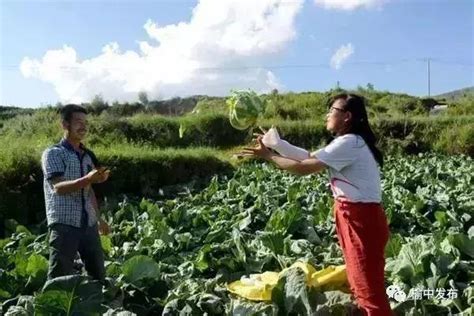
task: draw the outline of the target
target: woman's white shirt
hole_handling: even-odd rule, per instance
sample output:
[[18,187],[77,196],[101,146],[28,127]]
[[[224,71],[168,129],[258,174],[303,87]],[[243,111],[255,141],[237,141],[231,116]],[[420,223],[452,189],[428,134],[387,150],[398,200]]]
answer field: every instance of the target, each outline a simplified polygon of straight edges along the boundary
[[353,202],[375,202],[377,203],[381,201],[381,195],[380,172],[376,161],[372,153],[361,136],[354,134],[346,134],[336,138],[327,146],[312,153],[311,156],[319,160],[328,166],[332,191],[335,198],[346,200]]

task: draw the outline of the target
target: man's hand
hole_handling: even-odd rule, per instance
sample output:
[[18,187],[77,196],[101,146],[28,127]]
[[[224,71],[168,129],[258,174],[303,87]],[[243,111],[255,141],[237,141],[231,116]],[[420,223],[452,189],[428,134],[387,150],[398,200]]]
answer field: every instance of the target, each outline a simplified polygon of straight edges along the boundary
[[101,183],[107,181],[110,175],[111,170],[106,167],[100,167],[99,170],[99,172],[101,176],[99,183]]
[[54,189],[57,194],[68,194],[83,189],[89,190],[91,184],[101,183],[107,181],[110,174],[110,170],[105,167],[101,167],[91,171],[83,177],[78,179],[66,181],[63,177],[57,177],[50,180],[52,185],[53,185]]
[[86,176],[92,184],[105,182],[108,178],[110,174],[110,170],[109,170],[105,167],[100,167],[97,169],[95,169],[89,172]]
[[99,233],[102,235],[106,235],[110,234],[111,230],[110,227],[106,221],[105,221],[101,218],[100,220],[99,218],[98,227]]

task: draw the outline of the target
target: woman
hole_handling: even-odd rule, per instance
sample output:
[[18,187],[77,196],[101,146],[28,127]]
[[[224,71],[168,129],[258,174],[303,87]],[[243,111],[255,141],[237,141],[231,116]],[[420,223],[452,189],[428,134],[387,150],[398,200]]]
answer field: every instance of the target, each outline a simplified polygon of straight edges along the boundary
[[[392,315],[384,285],[384,249],[389,237],[389,231],[385,215],[381,203],[381,190],[379,166],[383,166],[383,155],[375,146],[375,137],[370,127],[363,97],[351,94],[340,94],[332,99],[327,116],[327,129],[337,137],[328,145],[312,154],[281,139],[274,128],[257,138],[258,145],[254,148],[245,148],[241,155],[257,157],[273,162],[280,168],[299,175],[307,175],[329,169],[330,181],[335,201],[334,210],[338,240],[344,256],[349,284],[359,306],[365,315]],[[275,150],[278,154],[273,153],[268,148]]]

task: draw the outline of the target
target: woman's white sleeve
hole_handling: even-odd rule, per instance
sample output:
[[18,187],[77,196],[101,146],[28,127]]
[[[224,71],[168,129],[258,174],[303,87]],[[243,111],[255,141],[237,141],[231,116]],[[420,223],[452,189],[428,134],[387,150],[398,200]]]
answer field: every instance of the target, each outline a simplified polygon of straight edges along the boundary
[[310,153],[306,150],[302,148],[295,146],[280,138],[279,133],[273,126],[270,130],[265,133],[262,140],[265,146],[274,150],[278,152],[281,156],[295,160],[301,161],[310,158]]
[[280,141],[274,149],[276,151],[282,156],[285,157],[295,160],[301,161],[310,158],[310,153],[306,150],[302,148],[293,145],[284,140],[280,140]]

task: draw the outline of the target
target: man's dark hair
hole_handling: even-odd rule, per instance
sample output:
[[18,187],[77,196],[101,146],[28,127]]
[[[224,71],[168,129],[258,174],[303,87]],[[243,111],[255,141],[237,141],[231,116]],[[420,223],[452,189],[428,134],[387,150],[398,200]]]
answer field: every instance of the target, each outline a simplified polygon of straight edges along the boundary
[[87,114],[87,110],[83,107],[75,104],[70,104],[63,106],[60,110],[61,120],[68,122],[70,122],[72,118],[73,114],[74,113],[78,113],[76,112]]

